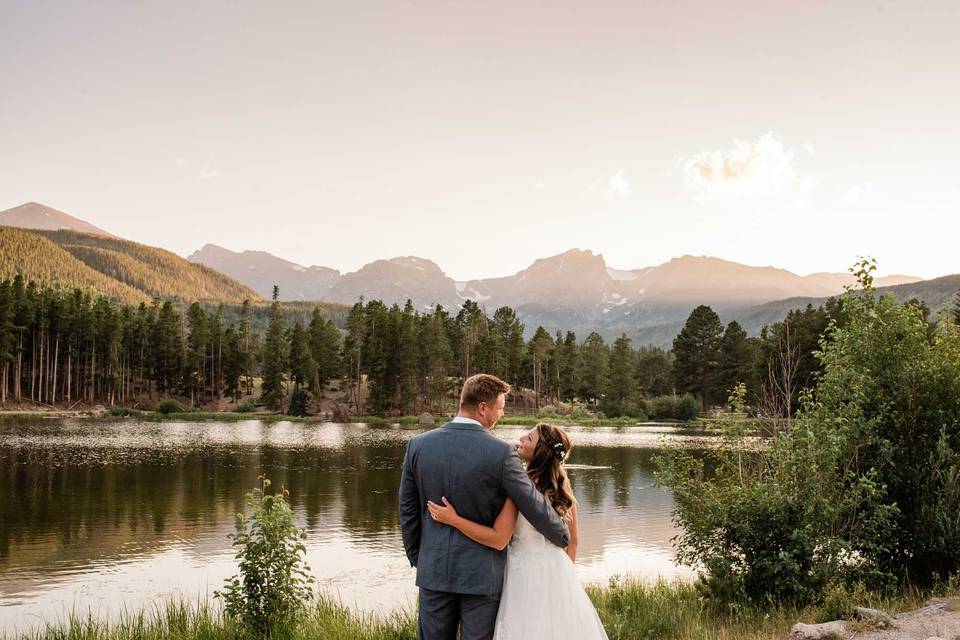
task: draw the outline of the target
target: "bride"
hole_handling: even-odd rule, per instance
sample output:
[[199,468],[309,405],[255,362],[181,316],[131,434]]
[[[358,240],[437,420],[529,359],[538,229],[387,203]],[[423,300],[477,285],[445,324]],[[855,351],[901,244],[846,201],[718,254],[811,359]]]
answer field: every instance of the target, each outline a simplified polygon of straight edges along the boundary
[[453,527],[476,542],[499,550],[509,546],[502,593],[493,640],[516,640],[537,637],[557,639],[606,640],[607,636],[596,612],[578,579],[574,568],[578,538],[577,504],[563,463],[572,448],[566,430],[541,422],[519,439],[518,456],[526,462],[526,471],[533,483],[545,496],[568,525],[571,544],[564,550],[551,544],[522,517],[511,500],[507,499],[492,528],[460,517],[451,503],[443,496],[441,506],[429,500],[428,508],[433,519]]

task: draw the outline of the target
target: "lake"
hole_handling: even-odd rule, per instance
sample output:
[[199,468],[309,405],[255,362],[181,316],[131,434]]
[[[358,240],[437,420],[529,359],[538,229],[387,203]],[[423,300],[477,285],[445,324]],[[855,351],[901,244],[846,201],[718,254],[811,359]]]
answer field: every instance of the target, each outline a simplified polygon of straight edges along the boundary
[[[359,424],[231,422],[158,422],[38,418],[0,422],[0,632],[32,627],[74,611],[107,617],[173,596],[196,602],[209,597],[237,569],[227,535],[234,531],[236,513],[245,509],[245,495],[263,473],[287,489],[299,525],[307,529],[308,562],[321,587],[355,609],[382,612],[415,605],[414,573],[403,554],[397,511],[397,493],[405,443],[418,429],[373,429]],[[654,486],[652,458],[666,446],[696,446],[704,436],[681,428],[665,425],[633,428],[569,428],[575,446],[569,461],[570,476],[579,500],[581,534],[577,570],[584,583],[604,583],[617,574],[645,580],[691,576],[690,570],[676,565],[670,539],[677,533],[670,520],[673,503],[670,491]],[[529,427],[497,426],[495,435],[514,443]]]

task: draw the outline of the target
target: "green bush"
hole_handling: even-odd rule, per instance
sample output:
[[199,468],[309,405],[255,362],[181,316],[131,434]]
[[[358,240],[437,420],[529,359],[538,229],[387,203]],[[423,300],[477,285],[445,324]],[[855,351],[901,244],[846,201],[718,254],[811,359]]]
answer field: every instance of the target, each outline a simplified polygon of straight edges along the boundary
[[237,404],[234,410],[237,413],[253,413],[255,410],[255,406],[254,401],[248,400],[241,403]]
[[681,396],[673,395],[659,396],[647,400],[645,405],[647,413],[654,419],[673,419],[687,421],[695,419],[699,415],[700,404],[694,396],[688,393]]
[[538,418],[550,419],[558,417],[560,415],[554,405],[547,405],[540,408],[537,414]]
[[676,405],[674,417],[679,420],[688,421],[694,420],[699,414],[701,407],[701,403],[691,394],[687,393],[679,397]]
[[115,417],[128,417],[136,414],[136,412],[126,407],[118,406],[113,406],[109,411],[109,415]]
[[157,413],[164,414],[178,413],[183,412],[183,409],[177,401],[172,399],[165,399],[158,404]]
[[368,427],[378,429],[382,429],[391,427],[391,422],[384,418],[375,416],[370,417],[364,420]]
[[667,395],[665,396],[660,396],[648,399],[645,404],[648,415],[654,419],[673,419],[677,412],[678,397],[674,395]]
[[292,512],[286,500],[286,492],[267,494],[271,484],[268,478],[260,476],[260,485],[247,495],[247,503],[251,510],[249,517],[237,515],[237,533],[229,535],[237,552],[235,556],[239,563],[240,575],[229,578],[222,591],[216,591],[215,596],[223,600],[225,614],[241,623],[257,635],[267,635],[274,629],[286,625],[305,611],[313,596],[312,586],[315,582],[303,558],[306,552],[304,530],[294,525]]
[[[674,520],[682,531],[677,540],[679,559],[703,569],[705,583],[741,584],[744,596],[757,602],[772,599],[802,603],[821,602],[827,590],[863,583],[867,589],[886,588],[898,582],[929,583],[960,568],[960,330],[951,321],[943,321],[933,336],[914,304],[901,305],[891,296],[877,297],[872,285],[872,263],[863,261],[856,272],[864,291],[844,294],[845,325],[830,325],[817,356],[824,367],[815,390],[802,398],[801,411],[791,429],[782,431],[761,451],[732,418],[709,462],[688,452],[673,452],[658,458],[658,480],[675,491]],[[730,400],[737,412],[743,408],[743,388]]]

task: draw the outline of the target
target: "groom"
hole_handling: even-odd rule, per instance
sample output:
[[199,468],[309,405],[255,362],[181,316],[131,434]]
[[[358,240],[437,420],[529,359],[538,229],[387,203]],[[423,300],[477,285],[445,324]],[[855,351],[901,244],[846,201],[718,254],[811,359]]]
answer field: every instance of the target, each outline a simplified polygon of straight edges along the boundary
[[463,386],[458,414],[449,424],[412,438],[406,450],[399,492],[400,525],[407,558],[417,569],[416,583],[419,588],[419,639],[424,640],[454,640],[459,626],[461,640],[492,639],[499,604],[507,552],[480,545],[453,528],[433,521],[428,515],[427,501],[441,502],[442,497],[449,498],[463,517],[491,527],[507,498],[511,498],[522,515],[553,544],[564,548],[570,539],[568,529],[556,512],[528,478],[514,447],[489,433],[502,416],[509,385],[495,376],[480,373],[467,379]]

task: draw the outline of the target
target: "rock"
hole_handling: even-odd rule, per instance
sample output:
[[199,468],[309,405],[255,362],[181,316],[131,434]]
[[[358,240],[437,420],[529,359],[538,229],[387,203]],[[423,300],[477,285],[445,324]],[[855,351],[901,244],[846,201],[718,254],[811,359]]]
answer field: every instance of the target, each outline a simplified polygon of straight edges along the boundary
[[427,428],[435,426],[435,421],[433,415],[429,413],[425,412],[419,416],[418,422],[420,427]]
[[895,621],[890,615],[883,611],[864,607],[856,607],[854,611],[854,619],[868,623],[879,629],[890,629],[896,627]]
[[798,623],[793,627],[789,636],[790,640],[829,640],[846,638],[846,628],[843,621],[834,621],[818,624],[810,624]]

